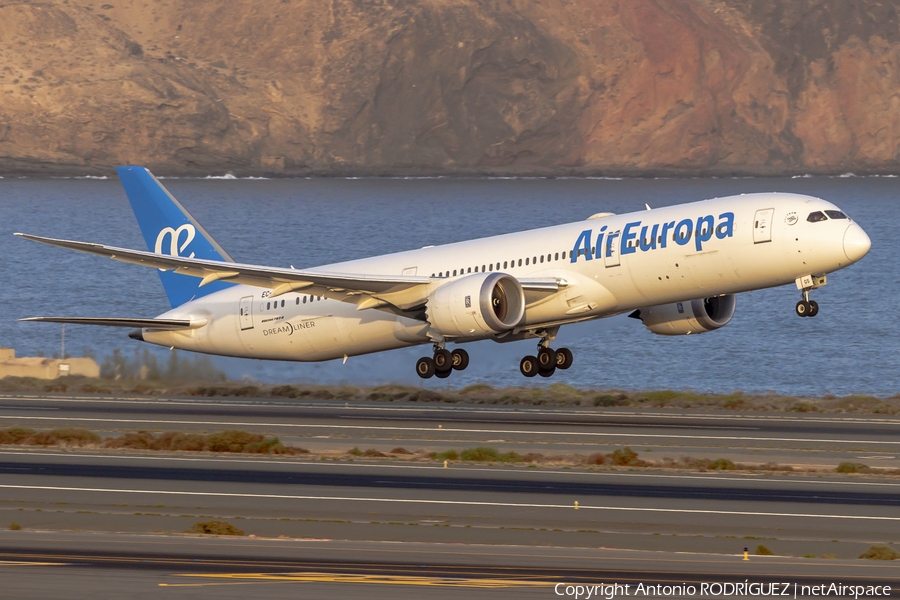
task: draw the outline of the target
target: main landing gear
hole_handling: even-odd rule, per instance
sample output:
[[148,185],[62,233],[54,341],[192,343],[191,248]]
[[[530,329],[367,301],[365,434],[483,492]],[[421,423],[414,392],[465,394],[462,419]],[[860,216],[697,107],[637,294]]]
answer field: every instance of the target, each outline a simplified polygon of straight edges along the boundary
[[796,280],[796,284],[802,295],[803,299],[797,303],[795,308],[797,316],[804,317],[813,317],[817,315],[819,311],[818,303],[809,299],[809,292],[825,285],[827,280],[825,276],[804,276]]
[[434,357],[421,357],[416,363],[416,372],[421,378],[426,379],[433,377],[444,378],[449,377],[453,370],[464,370],[469,365],[469,354],[463,349],[459,348],[452,351],[447,350],[441,346],[435,345]]
[[537,375],[544,377],[550,377],[555,373],[556,369],[568,369],[573,363],[573,353],[567,348],[562,348],[555,350],[549,348],[549,341],[543,338],[538,345],[537,356],[527,356],[522,359],[520,363],[520,371],[526,377],[533,377]]

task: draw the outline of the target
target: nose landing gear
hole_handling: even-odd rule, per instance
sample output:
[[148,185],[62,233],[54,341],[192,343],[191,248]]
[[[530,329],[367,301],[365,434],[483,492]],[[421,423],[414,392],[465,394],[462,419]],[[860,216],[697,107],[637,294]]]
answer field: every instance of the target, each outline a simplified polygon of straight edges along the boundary
[[433,358],[431,357],[421,357],[416,363],[416,371],[419,376],[424,379],[428,379],[434,376],[442,379],[449,377],[453,370],[464,370],[469,365],[469,357],[467,352],[460,348],[456,349],[451,352],[447,350],[441,345],[436,344]]
[[522,359],[520,363],[520,372],[526,377],[533,377],[537,375],[544,377],[550,377],[555,373],[556,369],[568,369],[573,364],[573,353],[567,348],[562,348],[555,350],[549,348],[549,341],[545,338],[539,342],[537,356],[527,356]]
[[819,311],[818,303],[809,299],[809,292],[825,285],[827,281],[826,276],[815,276],[811,275],[801,277],[796,280],[797,289],[800,289],[803,299],[797,303],[795,308],[797,316],[804,317],[813,317],[817,315]]

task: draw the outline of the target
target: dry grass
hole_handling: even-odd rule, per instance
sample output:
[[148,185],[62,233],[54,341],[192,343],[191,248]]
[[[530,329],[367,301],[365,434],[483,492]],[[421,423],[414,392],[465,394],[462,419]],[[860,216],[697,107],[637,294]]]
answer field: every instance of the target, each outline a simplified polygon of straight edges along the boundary
[[360,386],[270,385],[235,382],[190,383],[172,379],[155,381],[95,379],[76,377],[48,381],[30,378],[0,378],[0,393],[40,393],[50,391],[74,394],[228,397],[327,399],[346,402],[358,401],[436,403],[460,403],[482,405],[583,407],[587,409],[611,407],[686,409],[698,408],[749,411],[806,412],[838,414],[900,414],[900,394],[885,398],[863,395],[808,397],[787,396],[771,394],[748,394],[738,391],[728,394],[709,394],[683,390],[634,391],[583,389],[557,382],[544,387],[507,387],[497,388],[484,384],[471,385],[461,389],[430,390],[404,385]]

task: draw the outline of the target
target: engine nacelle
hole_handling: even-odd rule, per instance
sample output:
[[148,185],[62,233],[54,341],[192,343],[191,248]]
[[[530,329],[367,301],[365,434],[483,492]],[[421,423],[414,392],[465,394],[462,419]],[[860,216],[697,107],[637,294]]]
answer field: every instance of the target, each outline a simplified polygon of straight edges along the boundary
[[447,283],[437,289],[428,299],[426,310],[428,320],[432,327],[446,337],[478,337],[507,331],[522,323],[525,311],[525,299],[523,290],[516,277],[503,273],[480,273],[466,276]]
[[628,316],[640,319],[650,332],[662,335],[683,335],[707,332],[717,329],[727,324],[733,316],[735,308],[735,298],[733,294],[643,308],[633,312]]

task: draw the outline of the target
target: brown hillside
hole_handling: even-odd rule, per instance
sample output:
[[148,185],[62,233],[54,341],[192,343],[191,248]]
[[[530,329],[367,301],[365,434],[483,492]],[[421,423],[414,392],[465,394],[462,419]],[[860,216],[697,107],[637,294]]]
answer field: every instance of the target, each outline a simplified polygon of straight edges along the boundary
[[464,0],[230,0],[224,3],[128,0],[0,2],[0,172],[109,174],[112,166],[137,162],[165,174],[292,174],[577,173],[581,174],[871,172],[900,172],[900,22],[898,2],[870,0],[542,0],[497,2]]

